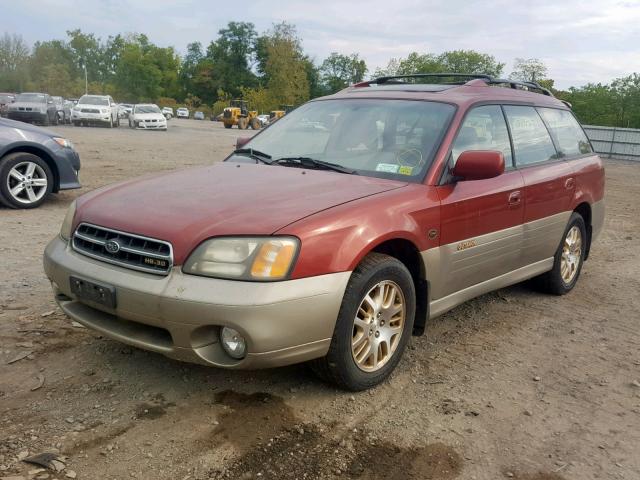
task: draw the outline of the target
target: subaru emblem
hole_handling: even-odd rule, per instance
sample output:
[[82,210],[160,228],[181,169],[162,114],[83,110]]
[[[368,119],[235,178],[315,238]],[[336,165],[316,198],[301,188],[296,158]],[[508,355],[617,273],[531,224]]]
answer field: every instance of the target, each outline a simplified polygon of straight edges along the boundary
[[110,253],[113,254],[119,252],[121,247],[119,243],[115,240],[108,240],[104,245],[105,250]]

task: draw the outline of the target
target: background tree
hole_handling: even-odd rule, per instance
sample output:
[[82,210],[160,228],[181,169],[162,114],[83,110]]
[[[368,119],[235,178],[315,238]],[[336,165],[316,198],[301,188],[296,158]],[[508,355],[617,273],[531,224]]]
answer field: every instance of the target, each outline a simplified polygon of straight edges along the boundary
[[546,78],[547,74],[547,68],[543,62],[536,58],[525,59],[521,58],[515,58],[514,63],[513,71],[509,76],[510,79],[529,82],[537,82]]
[[365,61],[359,58],[358,54],[344,55],[336,52],[332,52],[329,57],[324,60],[320,68],[321,77],[328,93],[334,93],[348,86],[348,85],[362,81],[367,71],[367,67]]
[[19,91],[23,89],[27,81],[28,77],[29,48],[20,35],[10,35],[6,32],[0,39],[0,90],[5,91]]

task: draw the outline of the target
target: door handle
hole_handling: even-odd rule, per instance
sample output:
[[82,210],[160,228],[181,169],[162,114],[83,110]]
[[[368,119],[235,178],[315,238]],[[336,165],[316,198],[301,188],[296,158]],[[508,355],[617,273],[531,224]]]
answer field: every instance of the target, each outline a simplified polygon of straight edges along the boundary
[[573,189],[575,185],[575,181],[574,178],[570,177],[566,179],[564,184],[566,189]]
[[508,204],[511,206],[516,206],[520,204],[522,199],[521,191],[514,191],[509,194],[508,200]]

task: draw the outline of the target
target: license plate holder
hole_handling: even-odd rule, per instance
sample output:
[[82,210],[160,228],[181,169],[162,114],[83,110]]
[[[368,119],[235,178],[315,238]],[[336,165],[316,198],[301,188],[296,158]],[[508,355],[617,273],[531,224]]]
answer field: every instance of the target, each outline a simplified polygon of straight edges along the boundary
[[90,281],[73,276],[70,276],[70,284],[71,292],[80,300],[88,301],[100,305],[113,309],[116,309],[116,292],[115,288],[111,286]]

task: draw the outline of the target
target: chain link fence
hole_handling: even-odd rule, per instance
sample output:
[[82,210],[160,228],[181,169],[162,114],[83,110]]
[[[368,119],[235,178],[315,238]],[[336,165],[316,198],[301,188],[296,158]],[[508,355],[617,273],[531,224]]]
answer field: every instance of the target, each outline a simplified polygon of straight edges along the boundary
[[630,160],[640,161],[640,129],[595,126],[585,125],[584,129],[596,152],[600,154],[603,158],[616,158]]

